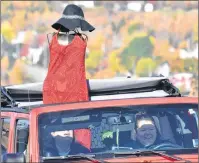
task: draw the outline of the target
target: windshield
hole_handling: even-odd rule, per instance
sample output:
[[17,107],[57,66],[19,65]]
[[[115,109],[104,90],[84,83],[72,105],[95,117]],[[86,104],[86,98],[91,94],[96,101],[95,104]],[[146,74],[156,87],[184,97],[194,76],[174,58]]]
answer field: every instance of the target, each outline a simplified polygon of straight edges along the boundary
[[173,105],[145,105],[129,106],[113,107],[77,110],[47,113],[39,115],[38,121],[39,127],[39,136],[40,156],[45,157],[49,157],[62,156],[91,153],[95,154],[105,152],[123,150],[127,151],[145,149],[174,151],[178,150],[182,152],[188,149],[194,150],[198,148],[198,115],[197,111],[198,105],[183,104],[177,104]]

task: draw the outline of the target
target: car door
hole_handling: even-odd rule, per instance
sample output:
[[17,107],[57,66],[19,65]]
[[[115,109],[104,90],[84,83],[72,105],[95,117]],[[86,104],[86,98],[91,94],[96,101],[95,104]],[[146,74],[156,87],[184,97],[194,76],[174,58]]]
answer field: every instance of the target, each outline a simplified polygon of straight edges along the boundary
[[[29,115],[24,113],[7,112],[5,111],[3,112],[1,112],[1,154],[8,153],[14,153],[19,151],[20,153],[20,150],[16,150],[17,147],[20,148],[19,145],[18,143],[17,145],[17,139],[19,139],[17,135],[17,129],[20,123],[25,121],[28,122],[29,122]],[[28,131],[29,133],[29,130]]]
[[13,152],[16,153],[24,153],[25,155],[28,146],[29,130],[29,116],[28,114],[20,113],[15,113],[15,121],[14,119],[15,124],[14,135]]
[[12,129],[11,125],[12,127],[12,122],[14,113],[12,112],[1,112],[1,154],[3,154],[7,153],[11,151],[11,145],[10,141],[11,142]]
[[10,125],[11,117],[7,116],[3,117],[1,117],[1,132],[2,130],[1,135],[1,153],[2,155],[8,152],[9,150],[9,139],[10,133],[9,135],[10,131]]

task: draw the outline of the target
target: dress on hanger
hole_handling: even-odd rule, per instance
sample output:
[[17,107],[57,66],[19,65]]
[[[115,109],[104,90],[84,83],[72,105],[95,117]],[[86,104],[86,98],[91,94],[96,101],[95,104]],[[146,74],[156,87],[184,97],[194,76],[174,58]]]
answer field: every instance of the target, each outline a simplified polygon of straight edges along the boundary
[[[86,79],[85,66],[85,54],[87,43],[79,37],[81,36],[75,35],[72,41],[67,45],[60,45],[58,41],[58,31],[53,37],[49,47],[50,53],[50,60],[47,75],[44,81],[43,88],[43,103],[46,104],[65,103],[85,101],[89,100],[88,88]],[[75,133],[75,139],[80,143],[86,147],[90,149],[91,143],[91,134],[89,129],[79,129],[74,131]]]
[[49,49],[50,51],[50,61],[47,75],[44,81],[43,92],[43,103],[45,104],[64,103],[68,102],[87,101],[89,100],[88,90],[86,78],[85,67],[85,53],[87,44],[77,35],[75,35],[73,40],[67,45],[63,45],[59,44],[58,39],[58,33],[53,36]]

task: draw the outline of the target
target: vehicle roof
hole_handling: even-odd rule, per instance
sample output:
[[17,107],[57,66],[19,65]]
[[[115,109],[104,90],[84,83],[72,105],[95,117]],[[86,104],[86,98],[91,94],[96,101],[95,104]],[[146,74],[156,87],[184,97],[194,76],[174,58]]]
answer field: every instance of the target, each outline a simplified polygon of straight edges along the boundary
[[130,102],[130,100],[132,104],[142,104],[143,102],[143,105],[150,104],[159,104],[157,105],[164,104],[185,104],[189,104],[193,103],[197,104],[198,102],[198,98],[196,97],[175,97],[177,98],[170,97],[166,98],[162,97],[155,98],[157,99],[152,98],[142,99],[144,98],[136,99],[126,99],[108,100],[104,100],[103,102],[99,101],[90,101],[82,102],[76,103],[78,102],[65,103],[53,104],[43,105],[38,105],[26,107],[18,107],[8,108],[10,107],[1,108],[1,111],[4,112],[11,112],[24,113],[29,114],[31,110],[37,109],[39,108],[42,113],[42,109],[44,109],[47,107],[56,106],[60,106],[60,105],[64,107],[64,109],[66,105],[69,106],[65,109],[69,109],[71,105],[79,108],[81,106],[93,106],[102,107],[105,105],[103,104],[115,105],[115,103],[121,103],[121,105],[125,102]]
[[[165,97],[169,95],[176,96],[180,96],[180,94],[178,90],[171,84],[167,78],[163,77],[155,77],[147,78],[149,77],[145,77],[143,78],[134,79],[130,78],[124,78],[102,79],[91,79],[87,80],[89,92],[89,97],[90,95],[91,99],[98,100],[102,100],[105,98],[101,96],[106,96],[105,100],[106,98],[112,99],[107,95],[114,95],[114,96],[119,94],[134,94],[134,97],[132,95],[131,98],[134,98],[139,97],[137,98],[152,97]],[[33,83],[18,85],[14,85],[1,87],[2,94],[5,96],[12,102],[16,101],[21,102],[30,102],[28,103],[35,101],[41,102],[43,98],[43,92],[42,94],[43,86],[43,82],[39,82],[41,83]],[[115,97],[113,99],[117,98],[119,97]],[[6,98],[1,98],[4,99]]]
[[[93,79],[87,80],[88,84],[90,100],[88,101],[95,101],[123,99],[138,98],[147,98],[170,97],[180,97],[181,95],[178,89],[174,86],[170,82],[167,78],[163,77],[153,77],[151,78],[146,77],[137,79],[128,78],[124,78],[102,79]],[[18,85],[13,85],[9,86],[1,87],[1,105],[5,108],[25,108],[25,112],[29,112],[31,110],[35,107],[42,106],[47,106],[43,104],[43,96],[42,92],[43,88],[43,82],[39,83],[33,83]]]
[[[153,78],[147,77],[145,77],[143,78],[134,79],[130,78],[121,78],[103,79],[88,79],[87,81],[90,94],[91,93],[98,92],[102,92],[120,90],[125,90],[137,88],[150,87],[155,86],[161,81],[166,79],[169,80],[165,77],[151,77]],[[5,88],[13,92],[28,91],[33,92],[42,93],[43,87],[43,82],[39,82],[37,83],[32,83],[17,85],[5,86]]]
[[31,110],[28,109],[24,107],[1,107],[1,112],[9,112],[22,113],[29,114]]
[[[90,96],[90,101],[95,101],[112,100],[120,99],[141,98],[150,98],[165,97],[169,96],[169,94],[163,91],[159,90],[157,91],[147,92],[135,93],[131,93],[119,94],[121,93],[110,95],[102,95],[94,96]],[[43,102],[41,99],[40,101],[26,102],[28,101],[24,102],[20,102],[19,101],[18,106],[31,106],[42,105],[43,103]]]

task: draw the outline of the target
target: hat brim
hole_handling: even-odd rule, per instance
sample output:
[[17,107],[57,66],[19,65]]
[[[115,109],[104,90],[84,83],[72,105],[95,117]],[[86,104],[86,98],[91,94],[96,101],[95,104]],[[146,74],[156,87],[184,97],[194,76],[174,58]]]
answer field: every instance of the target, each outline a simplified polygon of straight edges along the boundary
[[87,31],[91,32],[96,29],[90,24],[86,21],[85,20],[77,19],[72,19],[60,18],[59,20],[52,25],[52,29],[53,28],[57,30],[59,30],[61,27],[62,26],[67,29],[70,30],[75,30],[75,28],[81,28],[82,31]]

